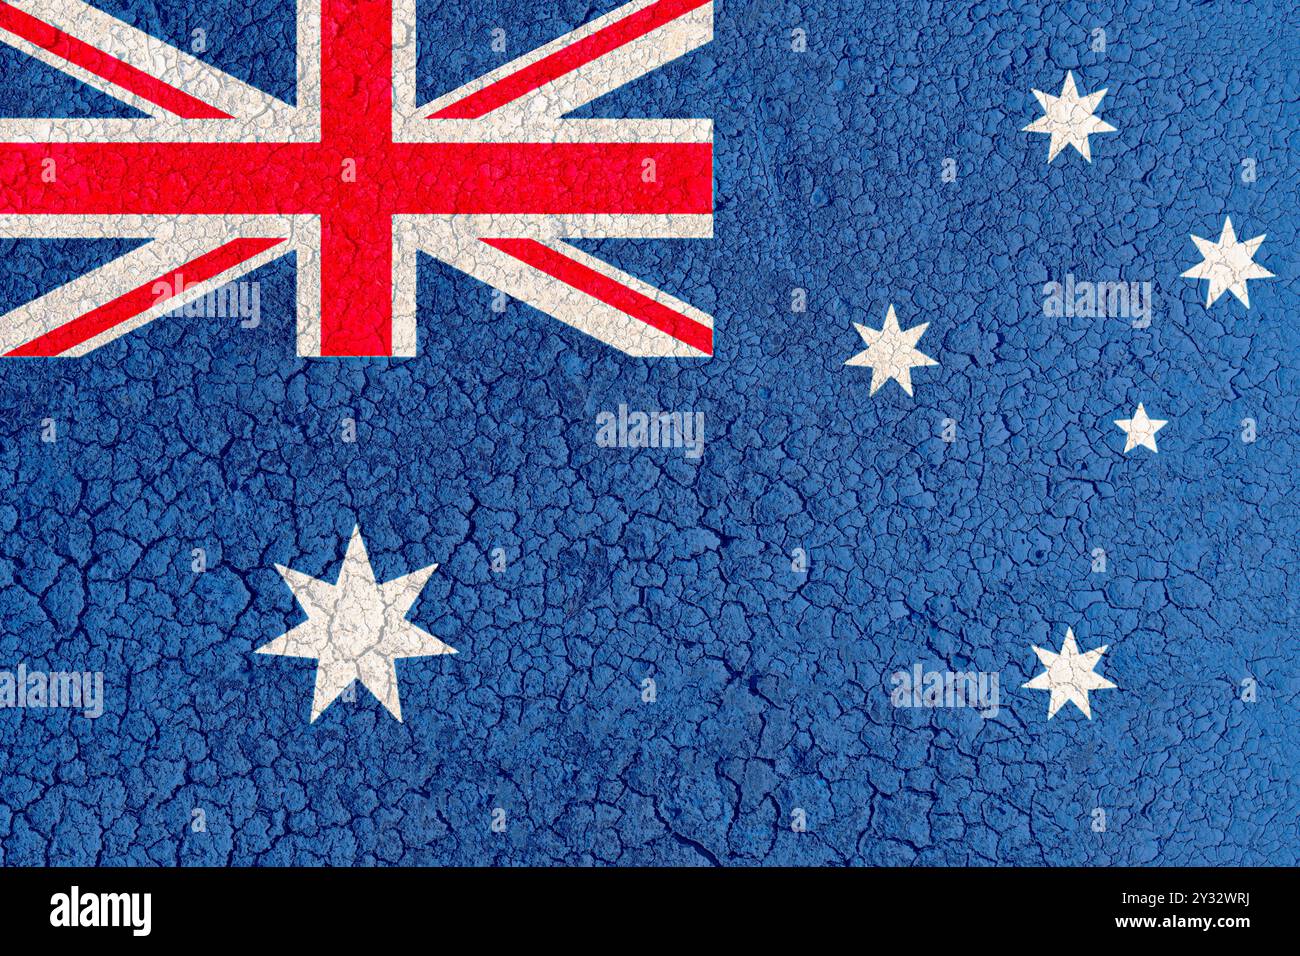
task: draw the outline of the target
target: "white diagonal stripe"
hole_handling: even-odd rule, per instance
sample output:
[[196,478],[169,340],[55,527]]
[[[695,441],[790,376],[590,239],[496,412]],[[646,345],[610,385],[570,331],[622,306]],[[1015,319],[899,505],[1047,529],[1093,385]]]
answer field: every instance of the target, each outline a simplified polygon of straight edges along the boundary
[[0,40],[114,98],[148,114],[150,119],[61,118],[57,119],[0,119],[0,141],[11,142],[282,142],[319,140],[320,0],[298,0],[298,106],[292,106],[80,0],[43,0],[39,3],[15,3],[32,16],[234,117],[230,119],[188,119],[178,116],[2,29]]

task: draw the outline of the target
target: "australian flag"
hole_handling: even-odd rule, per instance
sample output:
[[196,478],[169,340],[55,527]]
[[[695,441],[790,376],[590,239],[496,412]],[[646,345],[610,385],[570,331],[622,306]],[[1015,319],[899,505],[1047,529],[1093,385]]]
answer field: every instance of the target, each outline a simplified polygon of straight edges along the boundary
[[529,3],[522,0],[0,0],[0,862],[9,865],[1227,865],[1300,863],[1297,493],[1298,346],[1295,4],[1276,2],[1123,6],[670,0]]

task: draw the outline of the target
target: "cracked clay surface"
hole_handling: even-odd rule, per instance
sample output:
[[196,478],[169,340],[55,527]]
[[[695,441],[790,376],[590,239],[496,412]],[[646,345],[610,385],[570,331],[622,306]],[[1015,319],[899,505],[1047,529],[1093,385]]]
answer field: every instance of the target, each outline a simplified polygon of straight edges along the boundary
[[[712,43],[579,111],[582,116],[700,116],[714,119],[715,239],[576,242],[716,317],[711,360],[633,360],[517,302],[494,312],[491,288],[422,257],[415,359],[300,359],[295,354],[293,258],[260,268],[261,324],[171,314],[81,360],[0,361],[0,669],[103,671],[104,714],[0,707],[0,863],[23,864],[1298,864],[1297,717],[1297,360],[1295,70],[1279,39],[1297,16],[1287,5],[1133,4],[1120,13],[1076,2],[1048,8],[1000,0],[953,13],[937,5],[721,3]],[[437,564],[409,617],[460,653],[398,661],[402,723],[361,688],[310,724],[314,663],[253,652],[306,618],[275,566],[334,581],[357,524],[380,582]],[[428,2],[419,4],[420,91],[436,96],[611,9],[615,5]],[[202,24],[213,63],[280,96],[292,94],[291,4],[97,0],[97,6],[181,45]],[[0,312],[47,291],[134,244],[0,240]],[[0,111],[8,115],[133,115],[99,94],[0,46]],[[1252,283],[1250,310],[1228,296],[1206,309],[1190,234],[1217,236],[1226,213],[1246,237],[1268,234],[1259,256],[1278,278]],[[1042,113],[1030,90],[1058,90],[1070,70],[1083,90],[1109,90],[1097,114],[1117,130],[1045,163],[1046,140],[1020,130]],[[890,674],[922,668],[1000,673],[1000,713],[892,707]],[[1043,314],[1041,287],[1065,274],[1153,283],[1152,321]],[[1058,649],[1069,626],[1084,651],[1108,644],[1090,720],[1069,704],[1048,721],[1044,694],[1021,686],[1042,670],[1032,647]],[[596,416],[620,406],[704,413],[704,453],[598,445]],[[912,370],[913,395],[845,364],[892,305],[939,365]],[[1124,453],[1119,420],[1141,403],[1162,420],[1158,452]],[[507,29],[508,54],[490,48],[495,26]],[[1104,54],[1090,48],[1094,27],[1108,31]]]

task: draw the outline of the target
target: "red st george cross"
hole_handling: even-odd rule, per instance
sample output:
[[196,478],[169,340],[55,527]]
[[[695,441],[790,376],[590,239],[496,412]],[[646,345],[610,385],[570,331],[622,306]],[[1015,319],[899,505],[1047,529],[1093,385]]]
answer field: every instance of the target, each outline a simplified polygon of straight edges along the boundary
[[708,237],[712,231],[712,129],[708,121],[567,119],[563,115],[710,40],[713,4],[701,0],[637,0],[426,105],[415,102],[414,0],[299,0],[297,105],[288,105],[78,0],[44,0],[40,5],[0,1],[0,39],[134,106],[146,120],[0,119],[0,170],[0,237],[144,235],[154,242],[9,314],[0,333],[0,353],[12,356],[80,356],[291,250],[298,255],[298,352],[303,355],[379,356],[415,354],[415,258],[422,250],[628,353],[663,357],[712,355],[712,318],[562,241],[567,237]]

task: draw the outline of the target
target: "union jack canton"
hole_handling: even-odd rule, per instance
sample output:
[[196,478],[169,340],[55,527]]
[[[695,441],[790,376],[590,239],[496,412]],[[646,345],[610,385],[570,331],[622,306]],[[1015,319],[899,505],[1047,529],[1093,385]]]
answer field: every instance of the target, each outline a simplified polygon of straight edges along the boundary
[[712,40],[714,5],[706,0],[636,0],[429,103],[418,103],[414,40],[415,0],[300,0],[297,4],[297,102],[293,106],[79,0],[0,1],[0,40],[146,114],[146,118],[0,119],[0,197],[0,235],[11,238],[153,238],[135,250],[9,312],[0,323],[0,355],[36,357],[81,356],[286,254],[297,255],[297,353],[302,356],[413,356],[417,348],[416,259],[422,251],[628,354],[652,357],[711,356],[712,317],[564,242],[572,238],[707,238],[712,236],[712,123],[694,119],[569,119],[565,115]]

